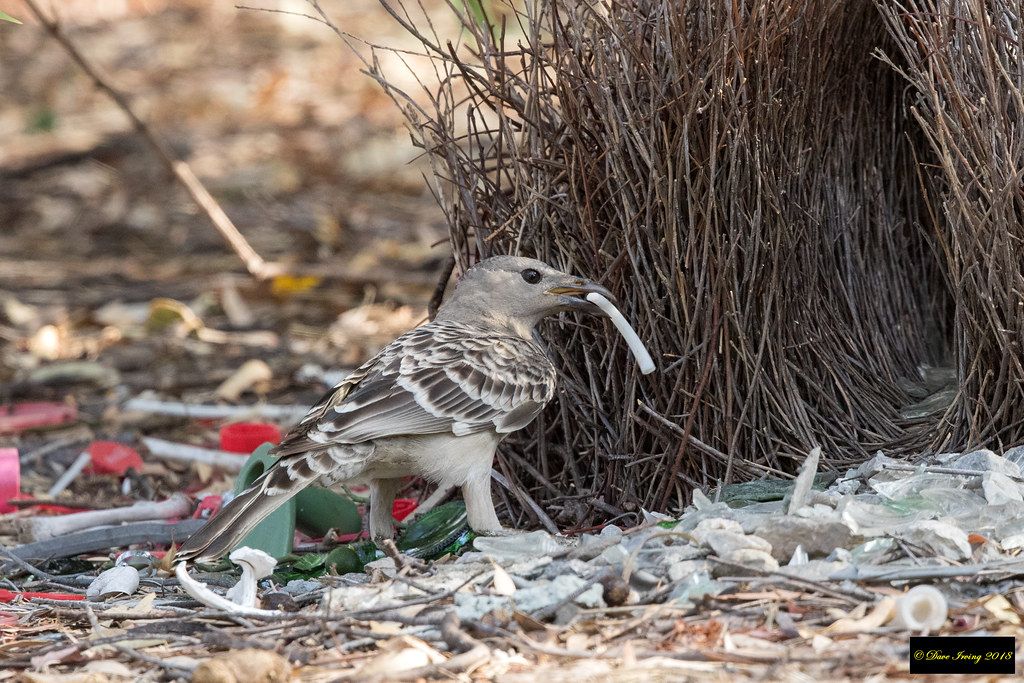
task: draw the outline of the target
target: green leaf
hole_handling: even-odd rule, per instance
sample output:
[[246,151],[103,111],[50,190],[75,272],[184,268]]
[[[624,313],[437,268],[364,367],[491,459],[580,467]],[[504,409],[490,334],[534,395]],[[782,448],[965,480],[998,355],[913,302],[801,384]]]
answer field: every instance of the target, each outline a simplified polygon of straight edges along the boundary
[[0,10],[0,21],[5,21],[11,23],[18,24],[22,24],[22,22],[14,17]]

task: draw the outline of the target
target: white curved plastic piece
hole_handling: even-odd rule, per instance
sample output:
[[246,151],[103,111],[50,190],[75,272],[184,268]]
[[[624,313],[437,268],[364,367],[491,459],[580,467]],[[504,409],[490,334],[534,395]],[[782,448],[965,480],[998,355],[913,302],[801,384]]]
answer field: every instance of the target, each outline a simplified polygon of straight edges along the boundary
[[242,574],[239,582],[226,593],[227,598],[244,607],[256,607],[257,594],[257,581],[271,575],[276,565],[276,559],[261,550],[244,546],[234,550],[229,556],[229,560],[242,567]]
[[653,360],[643,343],[632,327],[617,308],[606,298],[599,293],[593,292],[587,295],[587,300],[599,307],[606,314],[623,337],[637,361],[642,374],[647,375],[655,370],[655,365]]
[[175,568],[175,574],[184,590],[195,599],[209,607],[244,616],[269,617],[285,616],[285,612],[278,610],[267,610],[250,607],[245,607],[215,593],[208,588],[206,584],[191,578],[187,572],[187,562],[181,562]]
[[947,601],[941,592],[932,586],[924,585],[919,585],[897,598],[891,623],[894,626],[912,631],[937,630],[944,624],[948,613]]

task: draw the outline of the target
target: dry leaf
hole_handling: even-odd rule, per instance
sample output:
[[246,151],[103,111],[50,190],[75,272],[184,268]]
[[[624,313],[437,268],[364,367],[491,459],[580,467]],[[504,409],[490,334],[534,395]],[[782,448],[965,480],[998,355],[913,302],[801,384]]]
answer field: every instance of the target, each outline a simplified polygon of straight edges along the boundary
[[149,613],[152,609],[156,597],[156,593],[147,593],[134,605],[126,610],[128,613],[142,615]]
[[843,617],[824,629],[824,633],[860,633],[874,630],[886,623],[892,616],[895,605],[895,599],[887,597],[879,602],[866,616],[859,618]]
[[982,600],[981,605],[994,616],[1004,622],[1016,625],[1022,624],[1019,614],[1014,609],[1006,597],[1000,594],[996,594]]
[[446,660],[444,656],[425,642],[417,638],[406,636],[390,639],[378,647],[383,651],[367,663],[354,674],[354,679],[361,680],[376,676],[384,676],[440,663]]
[[494,574],[492,580],[492,590],[500,595],[507,596],[511,596],[515,593],[517,589],[513,580],[506,570],[492,560],[492,564],[494,569]]

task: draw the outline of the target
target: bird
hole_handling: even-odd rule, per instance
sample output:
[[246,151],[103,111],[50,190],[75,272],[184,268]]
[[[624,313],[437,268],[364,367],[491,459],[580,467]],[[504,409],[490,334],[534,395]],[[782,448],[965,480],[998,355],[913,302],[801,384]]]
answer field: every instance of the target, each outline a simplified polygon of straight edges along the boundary
[[404,476],[417,475],[443,486],[461,486],[469,526],[480,535],[504,534],[491,498],[490,477],[495,451],[504,437],[530,424],[556,393],[556,370],[534,330],[545,317],[573,310],[600,317],[606,314],[586,297],[594,292],[614,302],[611,292],[598,283],[556,269],[536,259],[518,256],[494,256],[480,261],[465,271],[432,320],[399,336],[323,396],[271,452],[278,460],[185,542],[176,555],[176,561],[217,559],[230,551],[263,519],[308,485],[369,484],[369,535],[376,543],[394,537],[391,508]]

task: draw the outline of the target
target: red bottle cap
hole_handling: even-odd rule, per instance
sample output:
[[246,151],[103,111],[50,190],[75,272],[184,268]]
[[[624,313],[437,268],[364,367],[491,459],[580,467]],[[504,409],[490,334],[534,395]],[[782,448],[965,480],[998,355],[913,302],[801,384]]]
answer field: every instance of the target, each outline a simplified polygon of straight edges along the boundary
[[18,450],[14,448],[1,448],[0,453],[0,514],[14,511],[18,508],[9,505],[7,501],[20,497],[20,464]]
[[234,453],[248,454],[264,443],[269,442],[275,444],[279,443],[281,439],[281,433],[279,427],[270,423],[246,422],[226,424],[220,431],[220,446],[222,450]]
[[124,476],[129,468],[138,472],[142,470],[143,460],[136,450],[126,445],[111,441],[94,441],[89,446],[87,450],[90,455],[91,461],[86,471],[95,474],[110,474],[118,476]]
[[216,514],[223,505],[222,496],[218,495],[207,495],[201,499],[195,511],[192,516],[193,519],[206,519]]

